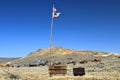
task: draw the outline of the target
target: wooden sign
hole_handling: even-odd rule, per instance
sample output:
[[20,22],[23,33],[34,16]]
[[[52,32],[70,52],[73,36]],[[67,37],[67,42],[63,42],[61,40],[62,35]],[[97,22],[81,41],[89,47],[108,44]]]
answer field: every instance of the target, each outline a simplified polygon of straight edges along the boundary
[[53,73],[54,75],[57,74],[63,74],[63,75],[67,74],[67,66],[49,66],[49,73],[51,77]]

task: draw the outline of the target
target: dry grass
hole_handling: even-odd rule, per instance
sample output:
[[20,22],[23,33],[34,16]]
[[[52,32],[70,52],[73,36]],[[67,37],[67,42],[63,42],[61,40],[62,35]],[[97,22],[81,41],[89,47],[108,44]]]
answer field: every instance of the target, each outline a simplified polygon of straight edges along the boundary
[[[69,72],[68,72],[66,76],[58,75],[50,77],[49,76],[48,71],[48,67],[47,66],[43,67],[36,67],[28,68],[30,67],[12,68],[6,68],[6,70],[5,67],[3,71],[3,69],[0,69],[0,80],[14,80],[9,78],[11,77],[10,76],[12,75],[17,76],[15,77],[20,79],[14,79],[15,80],[120,80],[120,73],[118,72],[95,72],[91,74],[90,73],[86,73],[86,75],[84,76],[76,76],[70,75],[73,73]],[[6,73],[9,72],[10,74]],[[4,71],[5,69],[6,71]]]
[[[57,56],[54,57],[55,60],[60,61],[65,63],[65,60],[67,63],[67,59],[65,58],[72,58],[72,61],[77,61],[76,65],[69,64],[65,64],[67,65],[67,70],[68,68],[66,76],[61,75],[57,75],[50,77],[49,78],[48,66],[31,67],[27,67],[13,68],[0,68],[0,80],[120,80],[120,58],[115,56],[103,57],[99,57],[101,58],[101,62],[89,62],[84,64],[80,64],[79,61],[86,60],[90,60],[94,58],[93,55],[88,55],[72,54],[62,56],[57,54],[53,54]],[[73,68],[77,68],[78,67],[84,67],[85,69],[85,71],[86,75],[84,76],[73,76]],[[23,62],[28,63],[33,60],[37,59],[36,56],[32,56],[34,57],[29,57],[25,59],[23,59],[19,62],[20,61],[15,61],[20,63],[23,64]],[[42,55],[43,58],[48,59],[49,59],[47,54],[46,53],[43,57]],[[84,50],[82,53],[81,51],[81,54],[85,54]],[[40,56],[39,58],[41,59]],[[60,51],[62,51],[61,49]]]

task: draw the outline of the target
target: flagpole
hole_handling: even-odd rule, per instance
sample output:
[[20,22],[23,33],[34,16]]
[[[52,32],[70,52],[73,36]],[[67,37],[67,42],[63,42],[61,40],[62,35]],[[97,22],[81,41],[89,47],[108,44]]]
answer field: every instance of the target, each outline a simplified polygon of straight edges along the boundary
[[51,57],[52,49],[52,32],[54,19],[53,16],[53,10],[54,6],[53,4],[52,12],[52,16],[50,29],[50,67],[52,65],[51,63],[52,59],[51,61],[52,55]]

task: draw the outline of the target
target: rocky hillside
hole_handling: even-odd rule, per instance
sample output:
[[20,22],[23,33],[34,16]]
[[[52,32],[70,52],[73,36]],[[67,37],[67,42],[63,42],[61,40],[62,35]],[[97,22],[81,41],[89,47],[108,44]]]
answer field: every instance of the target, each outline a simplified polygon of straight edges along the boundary
[[37,51],[33,52],[22,58],[12,61],[12,64],[15,64],[13,63],[18,64],[23,64],[32,63],[40,59],[45,60],[43,61],[52,60],[52,62],[57,61],[62,61],[60,62],[65,63],[69,61],[69,59],[71,59],[75,61],[89,60],[94,58],[95,57],[102,57],[113,56],[117,56],[117,54],[115,55],[116,54],[112,54],[104,52],[90,51],[76,50],[69,49],[60,47],[52,47],[52,52],[50,55],[50,48],[42,49],[38,49]]

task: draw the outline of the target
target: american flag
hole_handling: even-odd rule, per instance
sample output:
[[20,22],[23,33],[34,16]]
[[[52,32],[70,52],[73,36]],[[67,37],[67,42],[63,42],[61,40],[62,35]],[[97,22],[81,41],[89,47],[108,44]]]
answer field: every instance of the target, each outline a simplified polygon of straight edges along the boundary
[[56,18],[60,15],[60,13],[58,13],[56,8],[54,6],[53,8],[53,16],[51,17]]
[[57,11],[55,7],[53,7],[53,12],[55,13]]

